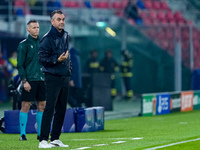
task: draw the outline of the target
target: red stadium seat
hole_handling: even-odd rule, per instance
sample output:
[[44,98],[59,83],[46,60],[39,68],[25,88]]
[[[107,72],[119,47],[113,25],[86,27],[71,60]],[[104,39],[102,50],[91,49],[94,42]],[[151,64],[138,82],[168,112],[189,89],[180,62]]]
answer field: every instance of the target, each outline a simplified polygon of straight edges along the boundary
[[131,25],[135,25],[136,24],[134,20],[132,19],[128,19],[128,21]]
[[152,9],[149,13],[149,18],[152,20],[156,20],[157,18],[157,12],[153,10]]
[[146,11],[141,11],[140,13],[140,17],[143,19],[144,19],[148,16],[147,15]]
[[99,8],[109,8],[110,6],[109,7],[109,2],[100,2],[99,4]]
[[186,29],[181,31],[181,36],[183,40],[189,40],[189,30]]
[[147,17],[144,21],[144,25],[152,25],[152,21],[148,18]]
[[152,38],[156,37],[157,33],[155,29],[153,28],[149,30],[147,34],[148,36]]
[[152,8],[155,9],[160,9],[160,2],[158,1],[153,1],[152,4]]
[[164,25],[168,25],[169,24],[167,20],[163,19],[165,20],[161,20],[160,23],[160,24]]
[[177,11],[174,15],[174,18],[178,20],[183,20],[184,19],[181,12]]
[[170,10],[170,7],[169,9],[168,5],[166,1],[161,1],[160,4],[160,9],[165,10]]
[[171,39],[173,39],[173,35],[174,36],[172,31],[170,30],[166,30],[165,32],[166,38],[170,40]]
[[117,2],[113,2],[112,6],[114,6],[112,7],[116,9],[120,9],[124,8],[122,4],[123,3]]
[[177,24],[178,25],[185,25],[185,20],[183,19],[178,19],[176,20]]
[[63,1],[62,5],[65,7],[74,8],[75,8],[79,7],[79,3],[78,3],[74,1]]
[[93,2],[92,5],[94,8],[100,8],[100,2]]
[[115,14],[120,17],[123,17],[124,15],[122,11],[116,11]]
[[167,11],[166,15],[166,19],[169,21],[174,20],[174,16],[172,12],[171,11]]
[[157,16],[157,17],[161,22],[161,20],[165,20],[166,19],[165,16],[165,12],[161,10],[162,11],[158,11]]
[[167,50],[169,46],[169,41],[167,40],[163,40],[165,39],[161,40],[161,42],[160,46],[165,50]]
[[153,7],[152,6],[152,2],[150,1],[146,1],[145,0],[144,5],[147,9],[152,9]]
[[176,26],[176,22],[175,19],[171,19],[173,20],[169,20],[169,25],[174,26]]

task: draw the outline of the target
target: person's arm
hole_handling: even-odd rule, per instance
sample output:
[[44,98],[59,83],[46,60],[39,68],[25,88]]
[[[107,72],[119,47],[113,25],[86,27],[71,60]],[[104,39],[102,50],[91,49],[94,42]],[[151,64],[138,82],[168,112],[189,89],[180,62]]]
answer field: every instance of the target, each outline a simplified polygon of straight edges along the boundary
[[26,48],[25,45],[24,45],[21,43],[20,43],[17,50],[17,67],[19,74],[20,77],[22,81],[24,89],[29,92],[30,92],[31,88],[31,87],[26,78],[26,74],[24,66],[25,66],[26,54],[27,56],[26,52]]
[[40,45],[38,55],[39,63],[44,66],[52,66],[56,64],[58,62],[57,53],[52,50],[52,44],[49,39],[49,38],[46,37],[44,38],[40,41]]
[[26,51],[25,46],[21,43],[20,43],[17,50],[17,70],[18,68],[19,75],[22,81],[25,80],[26,80],[26,73],[24,68],[26,57]]

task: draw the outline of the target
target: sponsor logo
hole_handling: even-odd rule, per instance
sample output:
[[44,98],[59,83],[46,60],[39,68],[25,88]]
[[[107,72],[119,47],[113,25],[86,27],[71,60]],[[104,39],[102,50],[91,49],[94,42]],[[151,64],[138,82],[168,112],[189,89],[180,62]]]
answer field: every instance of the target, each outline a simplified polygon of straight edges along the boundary
[[181,111],[189,111],[193,110],[193,92],[189,92],[191,91],[187,92],[182,92],[181,95]]
[[157,98],[157,114],[166,114],[170,112],[170,95],[168,94],[160,94],[162,95],[158,95]]

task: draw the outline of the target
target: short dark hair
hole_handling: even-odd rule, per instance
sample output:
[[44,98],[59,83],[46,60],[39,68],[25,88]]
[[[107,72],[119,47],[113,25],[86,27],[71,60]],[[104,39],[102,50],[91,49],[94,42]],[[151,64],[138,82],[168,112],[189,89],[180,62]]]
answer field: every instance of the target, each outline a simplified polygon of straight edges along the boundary
[[27,24],[28,25],[32,23],[38,23],[38,21],[37,21],[33,19],[34,20],[30,20]]
[[55,11],[51,12],[50,17],[51,20],[56,13],[59,14],[63,14],[63,12],[59,10],[53,10]]

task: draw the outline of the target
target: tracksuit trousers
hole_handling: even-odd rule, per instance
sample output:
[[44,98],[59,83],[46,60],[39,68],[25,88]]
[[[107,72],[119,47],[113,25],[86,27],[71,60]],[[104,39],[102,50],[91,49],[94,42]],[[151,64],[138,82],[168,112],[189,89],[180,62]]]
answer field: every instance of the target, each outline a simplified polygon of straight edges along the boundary
[[[41,130],[40,141],[44,140],[48,141],[50,132],[51,129],[51,141],[59,139],[61,133],[61,129],[63,125],[66,109],[67,102],[68,98],[69,84],[69,77],[67,76],[57,76],[47,73],[45,73],[45,90],[46,106],[43,114],[42,121]],[[52,118],[53,119],[53,123],[51,126]],[[52,130],[51,128],[52,126]]]

